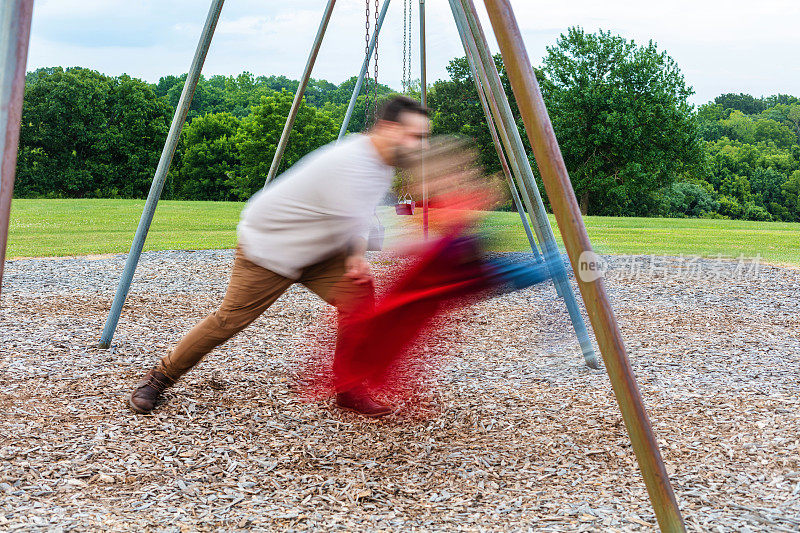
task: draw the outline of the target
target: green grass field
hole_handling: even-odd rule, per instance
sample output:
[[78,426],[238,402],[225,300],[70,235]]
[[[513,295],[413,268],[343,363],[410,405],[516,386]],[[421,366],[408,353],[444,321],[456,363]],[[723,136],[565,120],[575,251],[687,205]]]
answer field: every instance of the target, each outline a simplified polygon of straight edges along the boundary
[[[586,217],[585,222],[596,251],[601,253],[630,254],[729,256],[761,257],[766,262],[800,264],[800,224],[717,220],[599,217]],[[7,258],[97,254],[127,252],[144,204],[144,200],[30,200],[18,199],[13,202]],[[236,243],[235,229],[243,203],[225,202],[161,201],[159,205],[144,250],[232,248]],[[493,212],[487,216],[484,223],[496,238],[496,249],[502,251],[521,251],[527,249],[527,241],[517,213]],[[384,209],[381,215],[391,221],[395,217],[389,209]],[[551,217],[554,230],[558,235],[555,220]]]

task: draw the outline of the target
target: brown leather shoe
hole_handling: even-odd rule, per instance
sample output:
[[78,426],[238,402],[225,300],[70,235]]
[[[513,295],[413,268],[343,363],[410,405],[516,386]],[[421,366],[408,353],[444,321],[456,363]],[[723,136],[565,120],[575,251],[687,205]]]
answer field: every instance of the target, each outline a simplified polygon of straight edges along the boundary
[[143,377],[129,397],[129,406],[136,412],[142,414],[149,414],[154,408],[157,401],[163,392],[176,382],[159,371],[152,369]]
[[355,389],[349,391],[337,393],[336,398],[336,404],[340,408],[360,414],[366,417],[377,418],[385,416],[393,412],[393,407],[379,402],[373,399],[366,391]]

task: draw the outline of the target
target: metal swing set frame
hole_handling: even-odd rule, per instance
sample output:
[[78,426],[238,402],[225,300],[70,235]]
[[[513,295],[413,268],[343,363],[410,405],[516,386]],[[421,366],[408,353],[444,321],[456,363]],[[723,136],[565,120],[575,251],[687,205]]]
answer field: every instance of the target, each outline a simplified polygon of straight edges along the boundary
[[[518,107],[576,278],[661,531],[685,531],[683,521],[618,328],[602,277],[579,276],[593,252],[579,208],[510,0],[484,0]],[[535,258],[556,254],[560,253],[512,112],[492,57],[473,0],[448,0],[501,166]],[[33,0],[6,0],[0,11],[0,142],[2,161],[0,177],[0,283],[1,287],[16,164]],[[213,0],[149,191],[145,207],[132,243],[100,342],[101,348],[110,346],[172,159],[225,0]],[[265,186],[275,177],[336,1],[328,0],[266,180]],[[563,297],[588,367],[599,367],[570,282],[564,273],[553,278],[558,295]],[[338,137],[345,135],[391,0],[385,0],[378,16]],[[425,0],[419,0],[419,30],[421,103],[426,106]],[[423,194],[423,221],[427,224],[427,195]]]

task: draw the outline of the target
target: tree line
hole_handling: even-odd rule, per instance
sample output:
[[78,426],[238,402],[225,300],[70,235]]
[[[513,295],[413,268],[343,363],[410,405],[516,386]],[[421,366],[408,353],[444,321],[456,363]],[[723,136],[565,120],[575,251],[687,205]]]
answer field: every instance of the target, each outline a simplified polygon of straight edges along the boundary
[[[165,76],[153,85],[126,75],[108,76],[87,68],[42,68],[27,74],[23,111],[15,193],[16,197],[145,198],[187,76]],[[256,76],[246,72],[236,76],[215,76],[199,80],[164,190],[164,199],[246,200],[263,185],[277,143],[299,82],[280,76]],[[310,151],[335,139],[357,78],[353,77],[338,85],[322,80],[310,80],[280,170],[284,170]],[[369,114],[366,90],[358,98],[348,131],[361,131]],[[364,88],[383,97],[393,92],[388,87],[368,81]]]
[[[695,217],[800,221],[800,99],[785,94],[758,98],[744,94],[724,94],[696,108],[687,101],[693,93],[674,61],[653,42],[641,44],[607,32],[589,33],[575,26],[550,47],[536,72],[582,211],[589,215]],[[27,73],[15,193],[16,197],[141,198],[146,196],[186,76],[166,76],[153,85],[126,75],[108,76],[89,69],[52,67]],[[200,79],[164,190],[164,198],[202,200],[246,200],[263,185],[299,81],[281,76],[257,76],[246,72],[236,76],[215,76]],[[454,58],[447,67],[449,78],[430,84],[428,94],[434,133],[462,135],[473,139],[488,173],[501,171],[466,58]],[[284,170],[310,151],[336,139],[356,78],[337,84],[311,79],[279,171]],[[390,87],[368,80],[359,97],[348,132],[363,131],[377,100],[395,93]],[[526,148],[530,149],[499,54],[494,58]]]

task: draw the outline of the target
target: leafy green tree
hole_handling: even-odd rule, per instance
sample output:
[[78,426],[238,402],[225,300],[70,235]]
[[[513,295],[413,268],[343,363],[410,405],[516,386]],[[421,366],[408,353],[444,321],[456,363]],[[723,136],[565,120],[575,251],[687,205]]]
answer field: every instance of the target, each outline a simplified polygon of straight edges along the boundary
[[797,136],[791,127],[769,118],[750,117],[739,111],[733,111],[728,118],[719,122],[725,135],[734,140],[749,144],[755,144],[759,142],[771,142],[781,148],[788,148],[797,143]]
[[129,198],[138,198],[145,197],[149,190],[168,131],[172,116],[172,110],[156,98],[149,85],[140,80],[123,75],[114,79],[103,110],[106,116],[105,133],[101,137],[101,143],[96,147],[98,160],[102,160],[102,154],[107,155],[106,168],[94,172],[96,183],[104,183],[102,178],[107,176],[108,186],[116,188],[119,195]]
[[23,196],[91,197],[141,197],[147,193],[169,125],[171,110],[165,102],[157,97],[149,84],[125,75],[113,78],[88,69],[79,68],[67,69],[55,68],[46,72],[40,72],[35,82],[26,87],[21,128],[16,194]]
[[769,168],[757,167],[749,179],[755,203],[762,206],[776,218],[781,219],[786,219],[786,210],[781,208],[784,199],[782,193],[781,186],[787,180],[787,176],[773,168]]
[[[224,97],[224,92],[214,85],[209,83],[203,76],[201,76],[196,87],[187,116],[187,121],[190,122],[196,117],[217,111],[223,103]],[[188,74],[183,74],[179,76],[170,76],[160,79],[156,87],[157,94],[164,91],[164,97],[173,109],[177,108],[186,80]]]
[[786,121],[794,130],[798,138],[798,144],[800,144],[800,104],[796,103],[792,103],[788,108],[786,114]]
[[782,185],[782,192],[785,198],[786,202],[785,206],[793,218],[794,221],[800,221],[800,170],[793,172],[789,179]]
[[800,167],[793,151],[779,148],[763,142],[754,145],[731,140],[725,137],[717,141],[707,143],[706,147],[711,175],[709,180],[717,189],[723,179],[733,174],[752,176],[757,168],[771,168],[783,174],[789,174]]
[[725,217],[735,219],[743,218],[744,210],[741,204],[734,198],[729,197],[725,195],[721,195],[719,198],[719,207],[718,212]]
[[784,148],[788,148],[797,143],[797,134],[788,126],[771,119],[759,119],[754,121],[754,134],[755,142],[762,142],[774,143],[777,147]]
[[688,98],[694,92],[686,84],[677,64],[651,41],[645,47],[605,31],[590,34],[574,26],[552,46],[548,47],[543,69],[550,82],[542,86],[552,120],[583,213],[603,215],[645,215],[657,209],[658,201],[654,192],[670,184],[678,175],[699,171],[702,159],[697,127]]
[[[346,106],[349,102],[357,80],[357,76],[354,76],[344,81],[326,94],[324,101],[336,104],[341,104]],[[373,93],[375,89],[374,80],[368,78],[362,85],[359,95],[365,95],[368,93]],[[384,84],[378,83],[377,92],[379,97],[386,96],[395,92],[394,90]]]
[[749,94],[741,93],[737,94],[733,93],[726,93],[715,98],[714,102],[720,105],[725,109],[737,110],[745,114],[751,115],[758,114],[765,110],[768,106],[766,102],[762,99],[758,99]]
[[[241,169],[233,188],[233,193],[239,198],[248,198],[262,187],[266,178],[294,96],[286,90],[263,97],[260,104],[252,108],[252,112],[242,122],[235,139],[241,160]],[[339,127],[328,113],[303,104],[299,109],[288,144],[278,171],[282,172],[295,163],[303,156],[315,149],[336,139]]]
[[724,179],[721,184],[719,189],[719,193],[735,199],[741,204],[751,201],[752,195],[749,180],[743,176],[732,175]]
[[182,199],[224,201],[238,199],[233,191],[239,160],[235,139],[240,123],[239,119],[228,113],[217,113],[195,118],[191,123],[185,127],[181,141],[183,147],[180,168],[175,177],[175,195]]
[[304,96],[307,104],[318,108],[323,106],[330,101],[328,96],[338,88],[338,86],[325,80],[319,80],[311,78],[305,91]]
[[160,78],[158,83],[154,85],[154,92],[159,97],[166,97],[172,88],[174,86],[178,85],[182,87],[185,81],[185,76],[181,77],[173,75],[168,75]]
[[292,80],[283,75],[278,76],[274,75],[270,76],[263,76],[259,77],[258,82],[273,91],[280,92],[285,90],[293,94],[294,94],[299,86],[299,80]]
[[700,137],[707,141],[716,141],[726,134],[720,121],[728,118],[729,113],[719,104],[708,103],[699,107],[696,114]]
[[104,102],[109,89],[108,78],[94,71],[73,68],[70,72],[58,67],[47,73],[38,72],[36,81],[26,86],[22,115],[15,194],[22,197],[41,196],[95,196],[93,175],[86,165],[103,130],[105,118],[99,106]]
[[61,67],[41,67],[35,70],[27,72],[25,82],[26,87],[32,86],[34,84],[41,78],[46,78],[52,75],[57,72],[62,72],[65,70]]
[[219,104],[213,111],[230,113],[237,117],[242,118],[250,113],[252,106],[259,104],[263,96],[268,96],[274,93],[275,89],[271,87],[264,77],[255,77],[252,73],[244,72],[236,76],[214,76],[208,83],[220,91],[222,97]]
[[661,196],[661,215],[671,217],[699,217],[705,214],[715,212],[719,209],[719,203],[714,199],[712,194],[705,188],[698,183],[682,182],[675,182],[666,189]]
[[776,94],[778,95],[773,95],[762,98],[764,101],[767,107],[772,107],[778,105],[789,105],[796,104],[800,103],[800,98],[792,95],[782,94]]
[[752,202],[746,203],[743,207],[743,212],[742,216],[745,220],[760,221],[770,221],[774,219],[769,212],[763,207]]

